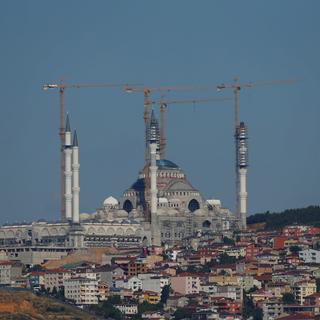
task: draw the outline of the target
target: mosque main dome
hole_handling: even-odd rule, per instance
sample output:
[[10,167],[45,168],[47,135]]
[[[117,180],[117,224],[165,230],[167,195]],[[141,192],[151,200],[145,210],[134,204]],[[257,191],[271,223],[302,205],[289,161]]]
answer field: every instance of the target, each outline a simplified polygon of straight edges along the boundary
[[129,188],[124,191],[119,200],[118,207],[115,211],[115,206],[116,199],[107,198],[102,211],[108,216],[112,214],[113,218],[123,218],[126,211],[127,217],[130,221],[138,221],[147,231],[152,224],[157,226],[158,234],[162,242],[170,244],[177,243],[186,237],[192,236],[199,232],[215,232],[219,230],[228,230],[236,222],[230,211],[221,207],[221,203],[214,199],[206,200],[201,194],[188,180],[185,171],[178,165],[174,162],[161,157],[159,132],[158,123],[152,111],[146,140],[157,144],[156,153],[156,172],[156,199],[157,199],[155,216],[151,220],[151,198],[150,159],[146,159],[146,166],[140,170],[137,179]]

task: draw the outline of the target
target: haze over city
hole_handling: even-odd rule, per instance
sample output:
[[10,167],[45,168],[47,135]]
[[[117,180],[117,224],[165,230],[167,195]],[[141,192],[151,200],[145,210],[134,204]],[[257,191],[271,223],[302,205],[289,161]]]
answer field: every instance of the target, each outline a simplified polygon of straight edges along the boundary
[[[242,83],[291,79],[298,79],[292,84],[261,86],[240,90],[239,95],[239,120],[247,122],[249,138],[248,199],[248,214],[319,204],[319,112],[317,92],[320,82],[318,58],[320,54],[318,13],[320,8],[319,1],[260,1],[223,2],[217,1],[163,1],[159,2],[97,1],[93,4],[85,1],[52,2],[34,1],[2,2],[0,13],[0,34],[2,41],[2,58],[0,62],[1,108],[0,138],[2,146],[0,190],[2,203],[1,223],[37,219],[59,220],[59,96],[57,91],[41,91],[44,83],[58,83],[62,77],[66,83],[139,83],[147,86],[206,85],[215,86],[222,83],[231,83],[236,75]],[[121,89],[90,88],[65,90],[65,108],[70,114],[72,128],[77,128],[80,148],[80,212],[94,212],[108,195],[117,197],[134,182],[143,164],[143,94],[125,93]],[[233,100],[206,104],[168,106],[166,127],[167,157],[183,168],[192,184],[206,196],[221,199],[224,206],[233,210],[235,205],[234,185]],[[170,99],[232,98],[232,93],[211,91],[171,92],[164,97]],[[151,100],[157,100],[162,97],[155,93]]]

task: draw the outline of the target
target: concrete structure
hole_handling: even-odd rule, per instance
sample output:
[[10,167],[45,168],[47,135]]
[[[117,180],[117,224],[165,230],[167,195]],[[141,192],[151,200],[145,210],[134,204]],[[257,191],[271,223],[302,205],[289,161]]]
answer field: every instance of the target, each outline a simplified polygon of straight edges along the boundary
[[14,281],[22,276],[22,269],[23,265],[20,262],[16,261],[1,261],[0,264],[0,285],[10,285],[12,281]]
[[66,123],[65,136],[65,203],[66,217],[67,221],[71,221],[72,219],[72,179],[71,162],[72,150],[71,137],[71,133],[69,115],[67,115]]
[[64,281],[65,293],[65,298],[74,301],[78,305],[83,305],[98,304],[99,300],[99,290],[98,281],[93,279],[83,278],[71,278]]
[[247,205],[246,177],[247,173],[248,160],[247,141],[247,130],[244,122],[241,122],[239,127],[237,129],[237,149],[238,153],[237,158],[239,189],[238,199],[239,213],[238,211],[239,216],[238,217],[240,222],[240,226],[242,230],[246,229]]
[[138,313],[138,305],[134,304],[127,304],[123,303],[125,304],[120,304],[114,305],[114,307],[121,311],[122,314],[130,316]]
[[281,299],[272,298],[262,302],[263,320],[271,320],[278,319],[283,313],[283,303],[281,300]]
[[71,271],[63,269],[54,269],[52,270],[48,270],[44,275],[44,285],[45,289],[49,289],[51,292],[55,287],[57,291],[58,290],[62,289],[66,280],[71,278],[72,274]]
[[305,262],[306,263],[320,263],[320,251],[312,249],[309,249],[305,250],[299,251],[299,258]]
[[75,130],[74,135],[74,137],[72,150],[73,156],[72,168],[73,172],[73,189],[72,187],[73,195],[73,214],[72,221],[75,225],[80,223],[79,200],[79,194],[80,190],[79,183],[79,166],[80,168],[79,161],[79,153],[78,142],[77,133]]
[[152,244],[156,246],[160,246],[161,244],[160,234],[158,225],[157,220],[157,204],[158,200],[157,179],[157,172],[156,155],[157,145],[156,140],[151,140],[150,143],[150,154],[151,162],[150,166],[151,182],[151,191],[150,189],[151,195],[151,224]]
[[201,288],[200,282],[200,278],[197,276],[187,274],[185,275],[181,275],[173,277],[171,277],[171,287],[175,292],[186,295],[189,294],[197,294],[200,292]]
[[312,294],[316,293],[316,282],[313,280],[309,280],[311,281],[300,281],[295,283],[292,287],[292,292],[294,296],[296,301],[301,305],[305,304],[304,303],[305,297],[312,295]]
[[[91,214],[83,213],[79,215],[79,163],[78,158],[79,148],[76,132],[72,145],[69,115],[66,120],[65,141],[65,201],[67,222],[48,222],[40,221],[29,224],[9,225],[0,227],[0,248],[9,254],[11,259],[21,258],[26,264],[36,264],[41,263],[46,259],[59,259],[72,250],[84,247],[102,247],[106,246],[127,247],[140,247],[150,245],[158,246],[164,244],[171,246],[182,243],[184,239],[189,239],[206,234],[219,236],[223,233],[230,232],[238,228],[238,220],[228,209],[222,208],[219,200],[213,199],[205,199],[198,190],[193,187],[187,179],[184,171],[177,164],[165,159],[160,159],[159,148],[159,130],[157,120],[152,112],[148,130],[149,152],[148,170],[143,170],[139,173],[138,180],[122,194],[119,201],[113,197],[107,197],[103,202],[103,206]],[[150,209],[150,217],[145,211]]]

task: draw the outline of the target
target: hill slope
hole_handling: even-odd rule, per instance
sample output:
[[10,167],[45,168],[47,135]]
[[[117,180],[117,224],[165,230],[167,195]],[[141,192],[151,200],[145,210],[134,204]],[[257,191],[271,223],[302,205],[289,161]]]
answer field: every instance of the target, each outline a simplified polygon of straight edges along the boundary
[[310,207],[294,209],[289,209],[279,213],[272,213],[268,212],[264,213],[259,213],[248,217],[247,220],[248,225],[253,224],[261,223],[265,223],[265,229],[269,230],[272,229],[280,229],[286,225],[295,224],[309,225],[320,226],[320,206],[308,206]]
[[29,291],[11,290],[0,288],[0,320],[55,320],[92,320],[97,318],[82,311],[75,307],[61,303],[49,298],[37,296]]

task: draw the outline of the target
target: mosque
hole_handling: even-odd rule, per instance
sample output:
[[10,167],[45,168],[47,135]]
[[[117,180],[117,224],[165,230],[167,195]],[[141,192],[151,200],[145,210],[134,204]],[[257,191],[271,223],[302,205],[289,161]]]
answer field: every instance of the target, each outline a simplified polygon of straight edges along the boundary
[[17,254],[17,248],[22,252],[52,252],[63,250],[67,251],[75,248],[107,246],[126,247],[133,247],[149,245],[159,246],[165,244],[171,246],[178,244],[187,237],[197,236],[210,233],[215,234],[239,229],[239,219],[227,209],[222,207],[220,201],[215,199],[205,199],[199,191],[188,180],[185,172],[176,164],[168,160],[160,158],[160,145],[159,126],[154,112],[152,111],[146,134],[148,143],[147,149],[148,155],[148,164],[139,173],[136,181],[120,196],[119,200],[111,196],[107,197],[103,202],[101,207],[91,214],[79,213],[79,167],[78,156],[79,148],[76,131],[72,143],[69,118],[67,116],[65,135],[65,191],[66,222],[51,223],[42,221],[29,224],[6,225],[0,227],[0,248]]

